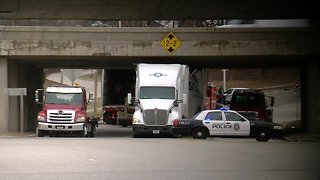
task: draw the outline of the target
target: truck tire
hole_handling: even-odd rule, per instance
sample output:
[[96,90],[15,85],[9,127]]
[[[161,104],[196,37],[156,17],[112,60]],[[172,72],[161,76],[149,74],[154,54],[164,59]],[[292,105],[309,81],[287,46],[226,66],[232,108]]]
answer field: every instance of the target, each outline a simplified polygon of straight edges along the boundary
[[126,120],[123,120],[122,123],[122,127],[127,127],[128,125],[128,124]]
[[144,134],[140,132],[141,133],[135,132],[133,132],[133,138],[140,138],[145,136],[145,134]]
[[91,136],[89,137],[95,137],[96,131],[96,127],[94,123],[92,125],[92,129],[89,135]]
[[255,136],[256,140],[260,142],[265,142],[269,141],[271,137],[271,133],[269,129],[263,128],[259,129],[258,129]]
[[207,129],[200,127],[196,128],[195,128],[192,133],[192,137],[195,139],[206,139],[209,134],[207,130]]
[[40,137],[44,137],[44,131],[42,130],[37,130],[37,136]]
[[88,137],[87,127],[85,126],[84,126],[82,131],[80,131],[79,137]]

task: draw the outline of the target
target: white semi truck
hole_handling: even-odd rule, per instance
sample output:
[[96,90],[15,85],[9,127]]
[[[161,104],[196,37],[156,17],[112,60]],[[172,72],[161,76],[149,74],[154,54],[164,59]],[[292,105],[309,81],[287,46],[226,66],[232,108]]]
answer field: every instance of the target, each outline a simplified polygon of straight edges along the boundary
[[[147,64],[143,63],[136,66],[136,76],[135,97],[134,99],[130,93],[128,95],[128,101],[135,104],[135,111],[133,115],[133,120],[132,125],[134,138],[144,135],[158,135],[171,134],[171,128],[175,119],[190,117],[202,108],[201,107],[203,98],[194,86],[190,88],[191,83],[189,77],[190,74],[188,65],[174,64]],[[198,96],[194,94],[198,92]]]

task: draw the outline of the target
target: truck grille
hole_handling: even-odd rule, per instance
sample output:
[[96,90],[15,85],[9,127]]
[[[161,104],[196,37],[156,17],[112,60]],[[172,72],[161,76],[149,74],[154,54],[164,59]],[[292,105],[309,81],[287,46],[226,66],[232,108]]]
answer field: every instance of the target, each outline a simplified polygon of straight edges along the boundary
[[48,110],[47,120],[48,122],[57,123],[72,123],[74,122],[75,112],[76,111],[68,110]]
[[144,121],[146,125],[166,125],[168,121],[168,112],[167,110],[151,109],[149,110],[145,110],[144,113]]

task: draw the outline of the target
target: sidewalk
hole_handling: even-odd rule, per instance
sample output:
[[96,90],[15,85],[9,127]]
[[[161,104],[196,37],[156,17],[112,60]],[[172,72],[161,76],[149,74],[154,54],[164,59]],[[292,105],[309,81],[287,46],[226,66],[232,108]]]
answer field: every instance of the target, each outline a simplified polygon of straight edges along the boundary
[[35,132],[25,132],[21,133],[17,132],[9,132],[5,133],[0,133],[0,138],[13,137],[33,137],[37,136]]
[[320,142],[320,132],[316,133],[309,133],[311,134],[303,133],[296,133],[284,135],[284,140],[292,142]]

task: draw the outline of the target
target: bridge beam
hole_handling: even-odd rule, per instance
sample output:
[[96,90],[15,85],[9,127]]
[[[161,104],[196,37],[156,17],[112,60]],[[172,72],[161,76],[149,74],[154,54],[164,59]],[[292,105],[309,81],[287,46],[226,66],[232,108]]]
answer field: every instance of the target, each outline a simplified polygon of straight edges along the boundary
[[[318,44],[320,37],[317,31],[310,29],[288,29],[284,28],[276,29],[228,29],[206,28],[111,28],[90,28],[68,27],[0,27],[1,36],[0,49],[0,55],[5,56],[47,56],[82,57],[86,56],[93,57],[99,56],[108,57],[114,56],[123,57],[165,57],[169,56],[190,57],[206,57],[210,56],[214,57],[235,56],[261,56],[290,55],[294,56],[309,55],[319,55]],[[160,43],[170,31],[181,41],[181,47],[172,47],[176,50],[171,54],[162,47]]]

